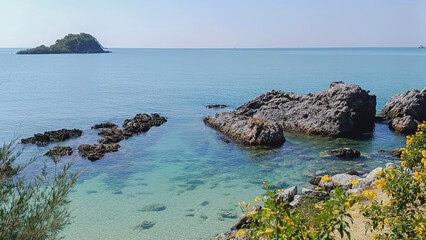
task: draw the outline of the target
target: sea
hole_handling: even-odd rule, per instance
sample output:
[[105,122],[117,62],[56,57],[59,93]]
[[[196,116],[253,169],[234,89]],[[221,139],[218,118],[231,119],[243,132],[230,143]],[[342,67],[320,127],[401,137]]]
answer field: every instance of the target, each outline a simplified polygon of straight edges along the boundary
[[[314,93],[327,89],[332,81],[357,84],[377,96],[377,115],[391,96],[412,89],[422,89],[426,84],[426,50],[414,48],[349,48],[287,49],[110,49],[112,53],[104,54],[16,55],[17,49],[4,49],[0,50],[0,141],[6,143],[38,133],[66,128],[83,130],[82,137],[43,146],[17,144],[16,151],[23,151],[17,163],[22,164],[35,157],[34,161],[22,174],[29,177],[39,174],[45,161],[52,167],[51,161],[42,155],[49,149],[58,145],[77,147],[82,144],[93,144],[101,137],[90,127],[97,123],[111,122],[121,125],[125,119],[132,118],[139,113],[158,113],[168,119],[165,124],[120,142],[121,147],[118,152],[108,153],[100,160],[93,162],[81,157],[76,150],[72,156],[62,158],[61,163],[73,162],[72,171],[80,171],[79,179],[69,196],[72,221],[61,233],[65,240],[84,239],[208,239],[228,230],[236,223],[241,213],[237,201],[253,202],[255,197],[264,194],[263,181],[282,189],[296,185],[300,192],[303,187],[311,187],[308,182],[312,176],[341,173],[350,170],[364,173],[398,160],[379,151],[404,147],[405,136],[392,132],[386,124],[377,123],[373,132],[364,134],[352,139],[315,136],[285,132],[286,141],[283,146],[276,148],[247,147],[222,141],[224,135],[203,123],[203,118],[221,111],[229,111],[272,89],[301,94]],[[331,156],[328,150],[339,147],[350,147],[361,151],[361,158],[344,160]],[[226,104],[226,109],[206,109],[207,104]]]

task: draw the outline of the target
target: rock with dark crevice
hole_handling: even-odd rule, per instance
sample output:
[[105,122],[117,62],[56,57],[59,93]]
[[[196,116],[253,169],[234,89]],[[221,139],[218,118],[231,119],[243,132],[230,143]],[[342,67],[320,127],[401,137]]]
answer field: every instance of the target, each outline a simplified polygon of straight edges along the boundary
[[121,130],[116,128],[113,128],[109,129],[103,129],[97,134],[103,137],[103,139],[98,139],[98,142],[102,144],[117,143],[123,140],[124,138],[123,134],[123,130]]
[[118,150],[121,146],[117,144],[93,144],[95,145],[83,144],[85,145],[80,145],[78,148],[79,153],[85,158],[90,159],[88,160],[95,161],[101,159],[105,154],[106,153],[119,151]]
[[[336,136],[352,136],[367,131],[371,131],[374,127],[375,118],[376,96],[370,95],[368,91],[362,89],[357,85],[340,82],[335,82],[330,85],[330,88],[318,93],[311,93],[304,95],[300,95],[292,93],[272,90],[244,104],[234,111],[224,112],[205,118],[204,122],[209,125],[228,135],[235,140],[249,145],[254,144],[262,145],[283,143],[282,130],[288,130],[314,134]],[[251,128],[257,127],[251,123],[255,121],[263,121],[268,123],[268,129],[273,130],[274,141],[269,141],[258,138],[263,136],[261,129],[255,129],[259,134],[252,134]]]
[[54,149],[49,150],[45,155],[48,156],[53,157],[57,156],[61,157],[66,156],[71,156],[73,152],[73,149],[71,147],[63,146],[56,146],[52,148]]
[[33,137],[22,139],[21,142],[23,144],[29,144],[46,145],[50,143],[51,142],[58,142],[65,141],[72,138],[78,137],[82,135],[82,131],[77,129],[60,129],[62,130],[52,131],[47,131],[43,134],[39,133],[35,134]]
[[378,116],[382,118],[390,121],[389,125],[392,130],[406,134],[410,134],[414,133],[417,129],[417,125],[422,122],[426,120],[426,86],[421,90],[409,90],[399,94],[397,94],[390,99],[385,105]]

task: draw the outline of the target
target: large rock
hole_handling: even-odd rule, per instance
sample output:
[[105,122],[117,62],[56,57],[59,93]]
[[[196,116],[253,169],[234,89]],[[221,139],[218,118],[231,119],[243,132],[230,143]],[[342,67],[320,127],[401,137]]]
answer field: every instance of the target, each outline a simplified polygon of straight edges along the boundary
[[82,131],[77,129],[67,130],[69,129],[61,129],[63,130],[52,131],[48,131],[43,134],[39,133],[35,134],[34,136],[29,138],[23,139],[21,141],[22,144],[29,144],[46,145],[51,142],[58,142],[68,140],[68,139],[78,137],[82,135]]
[[135,134],[140,134],[138,133],[146,132],[153,126],[159,126],[166,122],[167,122],[166,118],[162,117],[158,114],[155,113],[150,116],[150,115],[144,113],[142,114],[138,114],[132,119],[126,119],[123,124],[123,129],[124,127],[123,134],[125,138],[127,138]]
[[410,134],[415,132],[418,124],[426,120],[426,87],[421,90],[422,91],[416,89],[403,92],[394,96],[387,102],[382,110],[378,116],[390,121],[390,128],[395,131],[407,134]]
[[294,200],[294,196],[296,196],[297,192],[297,186],[293,186],[293,187],[287,189],[283,192],[278,192],[277,195],[278,195],[277,199],[277,203],[281,204],[284,203],[289,203],[293,201]]
[[339,149],[334,149],[330,150],[331,153],[340,158],[347,159],[358,158],[360,155],[360,151],[358,150],[354,150],[350,148],[337,148]]
[[[255,144],[282,143],[284,139],[281,135],[281,130],[278,126],[279,124],[283,129],[304,132],[310,134],[316,134],[336,136],[346,136],[358,133],[364,131],[371,131],[374,126],[376,100],[376,96],[370,94],[356,85],[352,84],[345,84],[342,82],[336,82],[331,84],[329,89],[313,94],[301,95],[273,90],[262,95],[244,104],[234,111],[220,113],[205,119],[206,123],[229,135],[237,141],[250,144]],[[274,130],[273,132],[268,131],[266,139],[253,140],[253,138],[259,136],[259,134],[253,136],[252,125],[256,121],[264,121],[268,130]],[[262,133],[265,128],[255,128],[256,132]],[[274,141],[268,141],[272,133]]]
[[103,157],[105,153],[112,152],[117,152],[120,147],[120,145],[116,144],[93,144],[95,145],[83,144],[85,145],[80,145],[78,148],[79,153],[84,157],[92,161],[94,161],[98,160]]
[[277,146],[282,145],[285,141],[285,139],[281,125],[274,122],[235,114],[234,112],[230,112],[223,114],[217,114],[213,117],[208,117],[204,119],[205,123],[221,131],[229,136],[236,142],[241,143],[247,145],[260,145]]

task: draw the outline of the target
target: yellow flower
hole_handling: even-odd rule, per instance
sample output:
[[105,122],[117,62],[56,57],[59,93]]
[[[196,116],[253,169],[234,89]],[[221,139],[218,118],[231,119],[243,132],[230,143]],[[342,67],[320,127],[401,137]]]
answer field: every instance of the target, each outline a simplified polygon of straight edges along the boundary
[[332,180],[332,177],[327,176],[329,175],[325,175],[321,178],[321,182],[328,182]]
[[401,161],[401,167],[404,167],[402,168],[407,167],[407,161],[403,161],[402,163]]
[[251,211],[246,214],[249,216],[251,216],[256,214],[256,211]]
[[378,195],[373,191],[369,191],[368,196],[371,200],[374,196]]
[[333,210],[332,213],[336,215],[337,214],[339,213],[339,210],[335,209],[337,210]]
[[255,202],[256,200],[256,202],[261,200],[262,199],[257,196],[254,200]]
[[367,197],[368,195],[368,191],[363,191],[362,194],[363,196]]
[[358,197],[358,193],[354,193],[353,196],[354,197]]
[[242,229],[241,229],[237,232],[236,237],[237,238],[241,236],[245,235],[245,231]]
[[345,202],[344,205],[346,208],[350,208],[350,203],[349,202]]
[[322,188],[321,187],[317,187],[314,189],[318,190],[322,190]]
[[351,180],[353,179],[349,180],[349,181],[352,185],[356,186],[360,183],[359,182],[358,180]]
[[273,232],[273,229],[269,228],[268,227],[265,231],[265,233],[267,233],[268,234]]
[[375,174],[377,174],[379,178],[381,178],[383,173],[382,171],[379,171]]
[[317,204],[315,204],[315,208],[321,209],[321,211],[324,207]]
[[260,231],[259,231],[258,230],[257,235],[262,235],[266,232]]

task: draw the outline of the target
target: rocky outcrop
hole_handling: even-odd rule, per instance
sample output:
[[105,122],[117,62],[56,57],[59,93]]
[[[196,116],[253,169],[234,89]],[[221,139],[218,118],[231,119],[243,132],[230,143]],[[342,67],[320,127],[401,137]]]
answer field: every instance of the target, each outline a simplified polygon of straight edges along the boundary
[[70,147],[60,146],[56,146],[52,148],[54,149],[49,150],[45,155],[46,156],[54,157],[55,156],[60,156],[58,157],[67,156],[71,156],[73,152],[73,149]]
[[337,148],[339,149],[334,149],[330,150],[331,153],[337,157],[341,158],[346,159],[358,158],[360,155],[360,151],[358,150],[354,150],[350,148]]
[[103,139],[98,139],[98,142],[102,144],[117,143],[123,140],[124,139],[123,130],[121,130],[116,128],[113,128],[109,129],[104,129],[102,130],[97,134],[103,137]]
[[206,108],[211,109],[209,108],[213,108],[220,109],[228,107],[226,106],[228,105],[216,104],[214,105],[207,105]]
[[118,126],[117,125],[113,123],[108,122],[106,123],[94,124],[96,125],[92,126],[92,129],[96,129],[109,128],[118,128]]
[[140,134],[138,133],[146,132],[153,126],[159,126],[166,122],[167,122],[166,118],[162,117],[158,114],[155,113],[150,116],[150,115],[143,113],[145,114],[138,114],[132,119],[126,119],[123,124],[123,135],[127,138],[135,134]]
[[[358,86],[353,84],[345,84],[342,82],[335,82],[330,85],[330,88],[315,94],[311,93],[303,95],[272,90],[242,105],[236,110],[229,112],[223,112],[210,117],[205,118],[204,122],[227,134],[235,140],[248,144],[259,144],[278,143],[275,141],[264,141],[263,139],[255,140],[258,136],[264,137],[264,134],[260,134],[250,137],[247,135],[252,133],[252,128],[256,127],[257,132],[264,129],[259,129],[251,123],[257,121],[261,121],[267,123],[266,128],[273,130],[273,136],[277,136],[281,135],[281,130],[279,126],[286,130],[304,132],[310,134],[315,134],[335,136],[347,136],[365,131],[370,131],[374,128],[376,100],[376,96],[370,95],[368,91],[362,89]],[[283,137],[279,137],[279,142],[283,143]]]
[[120,147],[120,145],[116,144],[96,144],[92,145],[87,144],[83,145],[80,145],[78,148],[79,153],[84,157],[90,159],[88,160],[94,161],[98,160],[103,157],[105,153],[112,152],[117,152]]
[[46,145],[51,142],[58,142],[81,136],[82,132],[81,130],[75,129],[70,130],[66,129],[61,129],[63,130],[52,131],[48,131],[43,134],[39,133],[35,134],[34,136],[29,138],[23,139],[21,141],[22,144],[29,144]]
[[232,112],[224,114],[218,114],[214,117],[208,117],[204,119],[205,123],[221,131],[229,136],[236,142],[247,145],[264,145],[273,146],[282,145],[285,141],[285,139],[281,125],[271,121],[259,119],[243,116],[238,115]]
[[422,91],[416,89],[403,92],[392,97],[385,105],[378,116],[390,121],[390,125],[389,125],[392,130],[406,134],[410,134],[414,133],[417,129],[417,125],[422,122],[426,120],[426,87],[421,90]]

